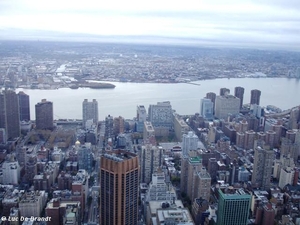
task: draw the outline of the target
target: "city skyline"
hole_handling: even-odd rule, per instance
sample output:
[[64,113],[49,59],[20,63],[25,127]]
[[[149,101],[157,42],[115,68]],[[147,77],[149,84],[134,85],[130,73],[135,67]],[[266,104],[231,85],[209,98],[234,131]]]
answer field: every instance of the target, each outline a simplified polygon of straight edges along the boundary
[[[158,224],[173,222],[177,224],[197,225],[204,221],[222,225],[239,224],[247,224],[250,219],[258,224],[262,221],[265,225],[271,216],[277,222],[291,218],[295,221],[300,215],[298,209],[296,214],[291,217],[288,211],[280,218],[282,210],[275,213],[275,207],[282,206],[289,210],[294,208],[298,201],[293,201],[297,195],[292,191],[300,188],[299,176],[300,106],[295,107],[288,112],[268,114],[259,106],[254,104],[234,113],[222,120],[207,120],[198,114],[189,116],[172,113],[171,128],[163,129],[168,123],[168,112],[172,107],[170,102],[159,102],[155,105],[150,105],[148,113],[153,115],[147,118],[146,108],[142,106],[136,107],[137,114],[145,113],[143,130],[137,131],[139,120],[126,121],[121,117],[107,116],[105,122],[97,122],[97,129],[92,130],[79,125],[78,121],[74,124],[53,124],[53,116],[52,103],[44,99],[35,106],[41,109],[38,114],[44,123],[51,121],[50,126],[40,126],[36,116],[36,126],[27,127],[26,136],[20,136],[17,143],[13,140],[1,143],[0,182],[4,184],[1,191],[3,207],[0,211],[2,221],[33,215],[51,225],[65,220],[79,223],[108,224],[136,224],[147,225],[154,221]],[[216,107],[219,103],[218,98],[237,98],[231,95],[216,96]],[[283,202],[283,195],[290,196],[291,201]],[[229,93],[229,86],[224,85],[222,90]],[[10,147],[16,143],[15,151]],[[261,188],[259,192],[252,188]],[[213,96],[210,91],[206,96]],[[236,109],[241,105],[237,102]],[[123,139],[120,146],[119,138]],[[261,119],[266,121],[260,124]]]
[[0,39],[5,40],[10,39],[88,41],[146,43],[160,43],[198,45],[267,48],[299,50],[300,42],[297,37],[299,30],[299,2],[295,1],[286,2],[281,0],[273,1],[266,0],[262,1],[242,1],[232,0],[225,3],[219,0],[209,1],[200,1],[190,0],[183,2],[176,1],[171,3],[169,2],[153,1],[147,4],[134,0],[124,2],[116,0],[101,4],[91,0],[87,0],[84,4],[80,1],[62,1],[41,2],[33,0],[22,1],[18,0],[0,2],[0,28],[1,32]]

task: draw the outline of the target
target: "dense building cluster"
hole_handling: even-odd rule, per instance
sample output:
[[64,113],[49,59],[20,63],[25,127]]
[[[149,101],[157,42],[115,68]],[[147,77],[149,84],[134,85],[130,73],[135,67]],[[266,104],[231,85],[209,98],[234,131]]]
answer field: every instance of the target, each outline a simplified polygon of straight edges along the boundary
[[199,99],[199,112],[189,116],[178,115],[172,108],[171,102],[167,101],[149,105],[148,111],[144,105],[138,105],[136,118],[129,120],[120,116],[116,117],[109,115],[102,120],[98,118],[98,101],[85,99],[82,103],[82,120],[53,120],[53,103],[44,99],[35,106],[35,120],[31,120],[29,109],[29,96],[23,92],[17,93],[9,89],[3,90],[0,95],[0,184],[0,212],[3,218],[37,218],[30,224],[145,224],[149,225],[162,224],[198,225],[211,224],[221,225],[244,224],[262,225],[269,224],[296,224],[300,222],[299,203],[300,184],[299,180],[300,132],[300,106],[284,111],[271,106],[267,108],[260,106],[261,90],[251,90],[250,104],[244,104],[244,87],[236,87],[232,96],[229,88],[221,88],[219,95],[209,92],[203,99]]
[[35,105],[35,118],[30,117],[30,96],[23,92],[15,93],[15,87],[53,89],[62,87],[79,88],[89,80],[168,83],[187,82],[203,79],[242,77],[300,77],[299,55],[295,53],[243,50],[224,50],[180,48],[166,47],[137,46],[133,48],[111,45],[86,44],[74,50],[74,44],[30,43],[19,43],[7,42],[1,50],[0,67],[0,117],[0,224],[62,224],[167,225],[268,225],[272,224],[291,225],[300,223],[299,203],[300,199],[299,165],[300,161],[300,106],[284,111],[271,105],[266,107],[259,105],[263,94],[260,90],[252,89],[250,99],[244,99],[244,87],[235,87],[234,92],[224,86],[219,93],[209,92],[199,100],[199,111],[192,115],[179,115],[172,108],[171,101],[154,102],[147,107],[137,102],[136,117],[132,120],[110,114],[100,119],[97,99],[82,99],[82,118],[77,120],[61,119],[54,121],[53,102],[43,99]]

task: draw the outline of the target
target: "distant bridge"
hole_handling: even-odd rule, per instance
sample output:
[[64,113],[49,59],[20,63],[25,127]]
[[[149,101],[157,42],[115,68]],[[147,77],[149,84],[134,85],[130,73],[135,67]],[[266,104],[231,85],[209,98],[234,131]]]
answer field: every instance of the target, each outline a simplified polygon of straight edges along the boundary
[[290,114],[290,113],[292,110],[300,107],[300,105],[292,108],[279,113],[270,114],[266,114],[265,117],[270,118],[279,117],[283,117],[289,114]]
[[53,121],[58,125],[82,125],[82,120],[76,119],[60,119]]

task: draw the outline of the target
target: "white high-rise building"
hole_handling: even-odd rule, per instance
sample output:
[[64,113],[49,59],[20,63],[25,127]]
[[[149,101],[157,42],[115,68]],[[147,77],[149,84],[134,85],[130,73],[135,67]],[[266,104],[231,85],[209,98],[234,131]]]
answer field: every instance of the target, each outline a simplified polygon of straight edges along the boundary
[[206,98],[202,98],[204,99],[201,99],[200,106],[200,114],[204,117],[202,118],[209,119],[213,119],[213,108],[214,104],[213,103],[210,99]]
[[225,119],[227,118],[229,114],[231,114],[235,115],[239,113],[240,109],[240,99],[234,96],[230,95],[225,95],[223,96],[218,96],[216,97],[215,106],[215,117],[219,118],[220,119]]
[[141,178],[141,182],[146,183],[150,183],[152,174],[162,165],[162,154],[163,156],[162,148],[150,144],[142,146],[142,150],[140,152],[140,164]]
[[2,184],[10,184],[17,185],[19,181],[20,177],[20,167],[18,162],[13,155],[7,155],[6,160],[3,162],[2,167]]
[[138,105],[137,108],[137,120],[138,122],[142,122],[146,121],[147,117],[147,113],[145,107],[142,105]]
[[192,131],[189,131],[188,134],[184,134],[182,140],[182,155],[184,156],[188,156],[188,152],[192,150],[197,150],[198,146],[198,143],[199,139],[197,135]]
[[280,174],[279,182],[278,186],[282,189],[283,189],[285,185],[289,184],[291,185],[293,184],[294,176],[295,172],[293,168],[289,167],[285,167],[287,168],[282,168]]
[[169,101],[164,101],[166,102],[159,102],[155,105],[149,105],[148,115],[149,117],[149,121],[151,122],[154,127],[164,127],[171,128],[173,124],[173,113],[171,105]]
[[146,121],[144,122],[143,135],[143,139],[144,143],[150,143],[154,145],[155,143],[156,145],[155,132],[154,127],[153,127],[151,122]]
[[152,179],[150,185],[149,183],[149,188],[146,195],[146,201],[164,201],[162,200],[170,201],[177,200],[176,190],[173,187],[169,182],[167,185],[166,180],[165,173],[160,169],[158,169],[156,173],[155,171],[152,175]]
[[137,106],[137,110],[136,127],[136,131],[142,133],[144,128],[144,123],[147,119],[147,112],[144,106],[143,105],[139,105]]
[[92,102],[90,102],[86,99],[85,98],[82,104],[83,126],[84,127],[86,127],[86,123],[87,121],[92,119],[95,124],[98,123],[98,103],[95,98],[94,100],[93,98]]

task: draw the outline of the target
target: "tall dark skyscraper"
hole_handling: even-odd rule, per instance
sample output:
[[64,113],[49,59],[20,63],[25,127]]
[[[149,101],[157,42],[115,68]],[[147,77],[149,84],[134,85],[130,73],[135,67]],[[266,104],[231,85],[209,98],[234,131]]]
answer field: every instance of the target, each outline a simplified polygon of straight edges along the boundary
[[45,99],[41,99],[43,100],[35,105],[36,119],[36,128],[39,129],[53,129],[53,103]]
[[211,100],[213,103],[213,110],[215,107],[216,93],[210,92],[206,94],[206,98]]
[[224,96],[226,93],[229,94],[230,94],[230,89],[226,88],[221,88],[220,91],[220,96]]
[[138,221],[138,210],[139,176],[139,164],[137,155],[123,150],[115,150],[101,156],[100,169],[100,225],[122,225],[126,224],[131,225],[136,225]]
[[251,90],[251,95],[250,104],[254,104],[258,105],[260,104],[260,100],[261,92],[260,90],[254,89],[255,90]]
[[30,119],[30,104],[29,95],[28,95],[21,91],[21,92],[18,93],[19,104],[20,114],[20,121],[29,121]]
[[5,97],[4,93],[0,92],[0,128],[4,128],[6,132],[6,112]]
[[234,96],[240,99],[240,108],[242,108],[243,104],[244,90],[244,88],[242,87],[235,87],[234,94]]
[[6,130],[7,138],[8,140],[16,138],[20,136],[20,122],[19,103],[17,94],[12,90],[4,90],[0,95],[0,128],[4,128]]

